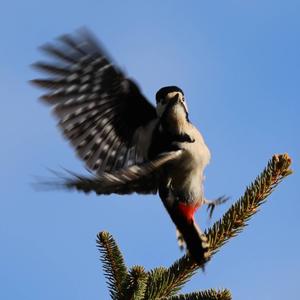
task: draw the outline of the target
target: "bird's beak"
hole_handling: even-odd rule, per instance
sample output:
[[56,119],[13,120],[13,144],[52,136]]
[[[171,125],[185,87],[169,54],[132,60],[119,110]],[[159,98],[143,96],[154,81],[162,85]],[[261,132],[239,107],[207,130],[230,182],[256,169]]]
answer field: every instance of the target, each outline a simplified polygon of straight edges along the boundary
[[172,98],[170,102],[170,105],[173,106],[179,104],[183,106],[187,113],[188,113],[188,110],[186,105],[184,101],[181,99],[179,94],[178,93],[173,97]]
[[179,94],[177,94],[174,96],[169,100],[171,102],[169,102],[171,106],[175,105],[180,102]]
[[181,103],[185,110],[188,115],[188,110],[187,106],[185,102],[181,102]]
[[172,101],[173,99],[174,103],[179,102],[180,98],[179,99],[179,94],[178,93],[173,97]]

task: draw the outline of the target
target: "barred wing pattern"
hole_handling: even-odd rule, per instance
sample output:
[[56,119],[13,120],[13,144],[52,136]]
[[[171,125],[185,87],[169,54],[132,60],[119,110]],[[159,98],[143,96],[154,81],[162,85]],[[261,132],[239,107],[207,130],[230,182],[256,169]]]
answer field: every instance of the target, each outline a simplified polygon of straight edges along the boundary
[[137,85],[119,70],[101,47],[87,30],[82,30],[73,35],[65,35],[59,38],[59,44],[54,46],[49,44],[41,47],[47,54],[55,58],[55,63],[37,62],[34,67],[53,76],[52,78],[32,80],[33,83],[50,91],[41,97],[43,101],[53,106],[54,114],[59,118],[59,125],[65,137],[69,140],[79,156],[84,160],[88,168],[98,174],[105,172],[110,172],[136,164],[144,162],[145,158],[137,150],[138,140],[133,140],[136,130],[140,127],[146,126],[152,120],[156,118],[156,112],[154,107],[141,93]]
[[86,193],[93,192],[97,194],[129,194],[133,193],[144,194],[156,194],[159,187],[160,177],[163,169],[166,164],[173,162],[182,154],[182,150],[167,152],[160,155],[155,159],[140,165],[136,165],[110,173],[106,172],[101,175],[89,177],[71,173],[71,177],[65,178],[62,182],[56,183],[51,183],[57,186],[69,189],[75,189]]

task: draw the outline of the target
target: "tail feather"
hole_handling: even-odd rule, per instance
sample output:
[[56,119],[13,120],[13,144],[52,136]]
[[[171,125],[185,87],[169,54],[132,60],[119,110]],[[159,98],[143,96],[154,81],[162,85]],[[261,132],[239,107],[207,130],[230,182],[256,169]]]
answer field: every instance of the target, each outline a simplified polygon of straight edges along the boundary
[[177,202],[170,201],[170,196],[167,190],[160,189],[160,195],[165,207],[167,210],[173,222],[176,226],[179,232],[178,239],[180,243],[181,249],[183,248],[182,238],[186,245],[188,251],[191,256],[197,264],[202,265],[206,261],[210,254],[209,251],[209,246],[208,239],[195,222],[194,218],[194,214],[198,207],[199,206],[193,206],[187,205],[183,202]]
[[204,233],[202,233],[200,229],[193,219],[188,219],[183,216],[176,213],[172,217],[173,221],[177,227],[183,238],[186,244],[188,251],[192,257],[198,264],[202,264],[206,260],[209,255],[209,244],[207,238]]

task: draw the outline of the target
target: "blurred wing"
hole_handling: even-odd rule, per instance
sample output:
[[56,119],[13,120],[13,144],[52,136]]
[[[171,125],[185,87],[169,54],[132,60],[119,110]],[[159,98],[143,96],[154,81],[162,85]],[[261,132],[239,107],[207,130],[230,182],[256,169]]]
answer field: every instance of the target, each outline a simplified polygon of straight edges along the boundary
[[158,189],[160,180],[159,179],[162,168],[168,163],[177,159],[182,154],[182,150],[175,151],[164,153],[155,159],[146,163],[140,165],[136,165],[110,173],[104,173],[100,176],[86,177],[74,174],[71,173],[72,178],[65,178],[62,182],[52,184],[55,186],[70,189],[76,189],[88,193],[93,191],[98,194],[129,194],[133,193],[146,194],[155,194]]
[[89,168],[99,174],[105,171],[109,172],[142,162],[146,159],[137,149],[139,141],[133,138],[137,129],[146,127],[150,122],[156,118],[156,112],[154,107],[141,93],[137,85],[131,80],[125,77],[121,70],[114,66],[108,56],[87,30],[81,30],[75,35],[67,35],[60,37],[60,45],[45,45],[42,49],[48,54],[55,58],[56,63],[35,63],[35,67],[44,72],[53,75],[53,78],[32,80],[34,84],[49,90],[49,92],[41,97],[43,101],[53,106],[55,115],[59,118],[59,125],[64,135],[68,139]]

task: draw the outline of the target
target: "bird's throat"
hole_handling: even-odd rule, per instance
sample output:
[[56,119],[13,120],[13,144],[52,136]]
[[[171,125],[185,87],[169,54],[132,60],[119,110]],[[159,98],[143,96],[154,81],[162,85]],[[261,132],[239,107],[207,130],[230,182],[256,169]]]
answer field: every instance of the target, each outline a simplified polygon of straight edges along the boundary
[[187,114],[184,108],[181,104],[178,104],[171,106],[166,112],[163,117],[162,121],[164,129],[168,132],[175,135],[179,135],[185,132],[185,128],[186,128],[188,123]]

